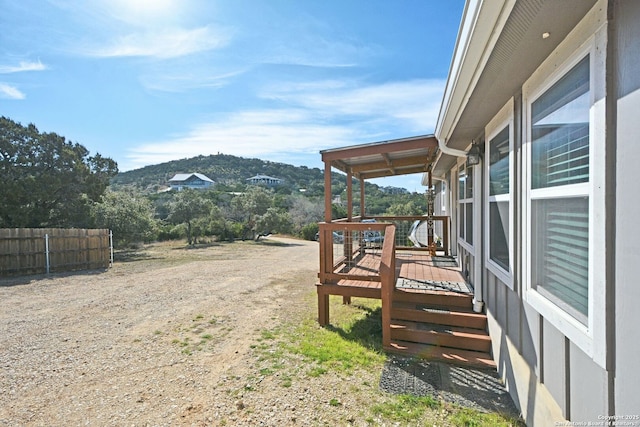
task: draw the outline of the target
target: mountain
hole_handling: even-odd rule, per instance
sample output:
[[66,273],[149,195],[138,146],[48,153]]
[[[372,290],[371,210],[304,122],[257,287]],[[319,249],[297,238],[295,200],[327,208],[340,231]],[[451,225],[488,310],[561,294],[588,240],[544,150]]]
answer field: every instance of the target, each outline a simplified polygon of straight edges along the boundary
[[146,192],[155,192],[167,186],[167,182],[177,173],[202,173],[217,183],[232,186],[246,184],[248,178],[260,174],[282,179],[284,181],[283,186],[294,190],[305,189],[322,194],[324,186],[323,172],[318,168],[309,168],[305,166],[298,166],[256,159],[250,159],[222,154],[202,156],[185,159],[177,160],[120,173],[112,179],[111,184],[114,188],[132,186]]

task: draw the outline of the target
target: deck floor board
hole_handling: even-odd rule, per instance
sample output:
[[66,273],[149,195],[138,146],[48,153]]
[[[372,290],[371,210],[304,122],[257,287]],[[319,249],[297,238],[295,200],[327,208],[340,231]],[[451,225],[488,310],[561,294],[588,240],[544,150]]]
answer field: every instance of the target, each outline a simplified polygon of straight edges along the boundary
[[[465,287],[460,285],[466,283],[453,257],[433,256],[423,251],[396,251],[396,273],[399,281],[411,281],[417,283],[451,283],[458,289]],[[375,251],[368,252],[354,260],[353,264],[339,268],[336,272],[356,276],[374,276],[378,273],[380,265],[380,251]],[[358,288],[368,288],[379,289],[381,286],[379,281],[371,280],[355,280],[343,279],[338,282],[327,286],[353,287],[356,294]],[[349,292],[343,289],[340,293]],[[413,291],[420,292],[420,290],[413,289]]]

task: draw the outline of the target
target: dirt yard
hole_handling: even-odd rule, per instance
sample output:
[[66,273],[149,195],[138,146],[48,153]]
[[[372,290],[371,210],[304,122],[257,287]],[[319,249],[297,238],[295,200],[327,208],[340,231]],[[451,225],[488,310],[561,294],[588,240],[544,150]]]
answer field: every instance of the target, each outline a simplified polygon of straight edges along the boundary
[[[293,381],[290,387],[278,386],[274,379],[261,377],[258,356],[254,349],[263,331],[283,322],[295,321],[304,305],[307,314],[312,303],[318,263],[318,243],[271,237],[262,244],[238,242],[195,249],[159,244],[146,248],[138,258],[117,262],[109,271],[0,280],[0,425],[15,426],[31,425],[54,426],[85,425],[318,425],[357,424],[358,403],[350,401],[348,383],[336,376]],[[340,405],[328,405],[327,391],[343,397]],[[375,390],[377,373],[371,373],[371,387]]]

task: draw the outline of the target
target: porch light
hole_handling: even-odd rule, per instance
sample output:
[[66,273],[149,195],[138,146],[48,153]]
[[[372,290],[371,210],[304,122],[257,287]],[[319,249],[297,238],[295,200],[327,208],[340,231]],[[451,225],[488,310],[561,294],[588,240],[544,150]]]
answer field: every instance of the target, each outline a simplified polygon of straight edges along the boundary
[[481,151],[480,147],[476,144],[474,143],[471,147],[467,153],[467,166],[479,165],[481,156]]

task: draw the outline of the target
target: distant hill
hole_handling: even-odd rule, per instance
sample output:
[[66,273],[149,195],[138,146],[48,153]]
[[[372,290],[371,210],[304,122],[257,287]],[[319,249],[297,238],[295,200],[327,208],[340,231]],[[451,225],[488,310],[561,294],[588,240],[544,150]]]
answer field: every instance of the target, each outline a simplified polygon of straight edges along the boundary
[[313,193],[322,194],[324,188],[323,173],[319,168],[311,168],[255,159],[250,159],[222,154],[199,156],[187,159],[177,160],[120,173],[112,179],[111,183],[114,188],[132,186],[146,192],[155,192],[166,186],[169,179],[177,173],[200,173],[204,174],[217,183],[228,186],[245,185],[247,178],[260,174],[282,179],[284,187],[294,190],[305,189]]

